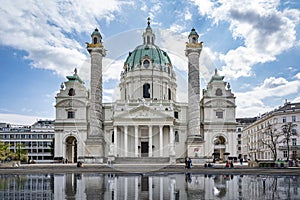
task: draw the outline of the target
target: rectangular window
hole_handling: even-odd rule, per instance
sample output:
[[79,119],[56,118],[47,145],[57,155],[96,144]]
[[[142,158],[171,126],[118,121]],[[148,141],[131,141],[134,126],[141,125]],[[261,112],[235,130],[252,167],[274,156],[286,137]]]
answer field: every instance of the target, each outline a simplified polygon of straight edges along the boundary
[[177,120],[178,118],[178,112],[176,110],[174,113],[174,116]]
[[297,140],[298,139],[294,138],[292,140],[292,145],[295,146],[297,145]]
[[175,142],[179,142],[179,136],[178,131],[175,131]]
[[286,152],[288,151],[283,151],[283,157],[286,158],[287,158],[288,153]]
[[283,117],[282,120],[283,123],[286,123],[286,117]]
[[292,159],[296,159],[297,157],[297,151],[293,150],[292,153]]
[[74,119],[75,117],[75,112],[73,111],[68,111],[68,119]]
[[223,118],[223,112],[221,111],[217,111],[216,114],[216,118],[220,119]]
[[292,122],[296,122],[296,116],[292,116]]

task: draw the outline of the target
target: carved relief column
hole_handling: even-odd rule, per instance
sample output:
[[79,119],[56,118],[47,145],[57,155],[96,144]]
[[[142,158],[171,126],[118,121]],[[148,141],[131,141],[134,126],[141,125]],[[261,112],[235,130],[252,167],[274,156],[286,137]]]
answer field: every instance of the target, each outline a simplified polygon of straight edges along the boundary
[[159,145],[160,153],[160,157],[163,157],[163,127],[161,124],[159,127]]
[[149,157],[152,157],[152,125],[149,125]]
[[124,126],[124,156],[127,157],[128,155],[128,126]]
[[138,126],[135,126],[135,157],[138,157]]

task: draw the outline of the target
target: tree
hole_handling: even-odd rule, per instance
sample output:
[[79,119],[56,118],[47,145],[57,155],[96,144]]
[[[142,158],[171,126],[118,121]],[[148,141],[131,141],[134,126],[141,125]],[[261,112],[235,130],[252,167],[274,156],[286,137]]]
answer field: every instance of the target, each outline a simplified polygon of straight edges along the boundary
[[286,122],[288,123],[283,124],[281,128],[282,130],[282,132],[283,138],[281,142],[286,143],[287,149],[287,160],[289,160],[290,150],[290,143],[289,145],[292,136],[296,136],[297,134],[297,132],[295,128],[297,127],[297,124],[295,124],[291,122]]
[[8,157],[10,157],[10,147],[9,149],[10,145],[8,144],[3,143],[5,142],[0,141],[0,160],[2,161],[7,160]]
[[275,162],[277,159],[277,147],[280,142],[279,141],[280,133],[273,125],[269,124],[268,125],[265,129],[263,133],[264,136],[266,136],[261,139],[261,142],[265,145],[270,149],[272,153],[273,159]]
[[14,154],[15,160],[20,160],[18,161],[24,160],[22,161],[27,161],[27,150],[24,149],[25,145],[20,143],[17,143],[16,145],[16,149]]

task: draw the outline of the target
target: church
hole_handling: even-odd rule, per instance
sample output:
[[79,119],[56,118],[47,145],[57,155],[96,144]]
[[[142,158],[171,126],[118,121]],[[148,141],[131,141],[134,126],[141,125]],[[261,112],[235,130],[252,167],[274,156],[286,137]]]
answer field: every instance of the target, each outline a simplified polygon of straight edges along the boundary
[[108,103],[102,103],[102,60],[106,53],[99,30],[95,29],[91,36],[91,43],[86,43],[86,48],[90,55],[91,60],[90,71],[91,69],[90,88],[86,88],[76,69],[73,75],[68,76],[56,96],[56,117],[54,125],[55,129],[55,146],[54,157],[63,158],[69,162],[100,163],[111,161],[118,163],[140,161],[145,162],[174,163],[179,162],[188,157],[192,158],[194,163],[209,160],[226,160],[229,156],[237,158],[237,146],[235,108],[235,97],[231,90],[229,83],[224,81],[224,76],[220,76],[216,70],[208,83],[206,88],[202,90],[202,96],[200,100],[200,75],[199,60],[203,43],[199,41],[199,35],[193,27],[187,39],[185,53],[188,59],[188,92],[188,102],[183,103],[176,101],[177,84],[175,71],[167,52],[159,48],[155,42],[155,34],[150,25],[150,18],[142,35],[142,43],[129,53],[124,63],[119,82],[120,98],[114,102]]

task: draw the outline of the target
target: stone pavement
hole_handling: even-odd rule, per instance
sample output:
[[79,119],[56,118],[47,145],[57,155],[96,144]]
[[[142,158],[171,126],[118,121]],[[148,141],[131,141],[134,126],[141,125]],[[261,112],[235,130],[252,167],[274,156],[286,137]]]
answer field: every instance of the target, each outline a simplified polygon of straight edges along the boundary
[[234,168],[225,168],[225,164],[217,164],[212,168],[206,168],[202,165],[193,165],[192,169],[185,169],[184,164],[180,163],[174,165],[164,164],[114,164],[110,166],[106,164],[86,164],[84,163],[82,167],[77,167],[77,164],[72,163],[70,164],[55,164],[49,163],[47,164],[23,164],[18,167],[6,167],[0,164],[0,174],[32,174],[67,173],[100,173],[127,174],[151,174],[156,175],[176,173],[184,173],[207,174],[241,174],[245,175],[249,174],[260,175],[264,174],[267,175],[293,175],[300,176],[300,168],[257,168],[249,167],[245,164],[242,166],[238,164],[235,165]]

